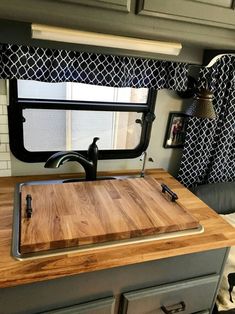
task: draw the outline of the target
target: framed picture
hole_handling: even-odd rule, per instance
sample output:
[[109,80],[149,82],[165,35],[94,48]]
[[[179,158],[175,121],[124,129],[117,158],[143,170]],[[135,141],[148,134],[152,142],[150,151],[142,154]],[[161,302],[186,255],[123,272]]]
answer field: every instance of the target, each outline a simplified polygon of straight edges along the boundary
[[179,148],[183,147],[185,138],[185,133],[187,125],[188,120],[188,116],[183,113],[179,112],[170,112],[169,114],[167,126],[164,143],[164,147],[167,148]]

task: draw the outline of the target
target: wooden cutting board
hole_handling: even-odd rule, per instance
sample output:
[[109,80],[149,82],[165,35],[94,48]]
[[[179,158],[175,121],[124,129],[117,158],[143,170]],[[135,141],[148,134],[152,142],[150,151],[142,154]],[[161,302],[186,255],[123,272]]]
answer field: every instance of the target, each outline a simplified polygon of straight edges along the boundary
[[[22,185],[21,210],[21,224],[20,249],[21,253],[25,253],[76,246],[81,246],[90,244],[156,234],[189,229],[196,228],[200,225],[197,220],[189,214],[185,208],[175,202],[171,202],[168,196],[162,193],[161,184],[151,177],[136,178],[117,180],[104,180],[89,182],[80,182],[59,184],[37,185]],[[33,211],[31,219],[26,217],[26,198],[27,194],[31,194]]]

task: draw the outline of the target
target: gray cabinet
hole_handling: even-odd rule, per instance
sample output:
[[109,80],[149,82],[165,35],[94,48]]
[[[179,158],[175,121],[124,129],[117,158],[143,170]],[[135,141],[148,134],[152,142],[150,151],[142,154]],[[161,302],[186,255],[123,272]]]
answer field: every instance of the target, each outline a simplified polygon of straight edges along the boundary
[[142,314],[153,313],[157,314],[183,312],[185,314],[189,314],[204,310],[211,308],[212,302],[218,283],[218,276],[214,275],[210,276],[207,276],[200,278],[169,284],[159,286],[140,290],[124,294],[124,302],[122,314]]
[[107,298],[99,300],[89,302],[78,305],[71,306],[56,310],[54,310],[47,312],[43,312],[40,314],[113,314],[114,312],[115,298],[113,297],[109,297],[111,298]]
[[159,313],[159,306],[173,307],[181,306],[184,301],[188,313],[192,313],[210,310],[213,306],[220,277],[227,254],[228,248],[220,249],[179,256],[114,268],[86,273],[70,276],[8,288],[4,288],[0,289],[0,314],[34,314],[38,313],[51,314],[93,314],[142,313]]
[[182,21],[186,22],[213,26],[223,28],[228,28],[235,29],[235,13],[234,6],[235,2],[231,0],[173,0],[175,1],[167,0],[139,0],[138,5],[138,13],[142,15],[153,16],[160,18]]
[[[0,41],[5,43],[10,42],[21,44],[32,45],[61,49],[82,50],[99,53],[138,56],[181,61],[192,63],[201,63],[200,53],[202,48],[221,49],[235,49],[234,37],[235,33],[235,13],[233,0],[107,0],[40,0],[34,1],[34,5],[29,5],[30,0],[21,0],[20,5],[18,0],[0,0]],[[184,43],[182,53],[178,57],[173,56],[154,54],[149,52],[127,51],[110,47],[86,46],[69,43],[42,41],[31,39],[31,25],[32,21],[39,24],[52,25],[87,31],[154,40],[173,41]],[[187,48],[192,45],[197,46],[193,53]]]

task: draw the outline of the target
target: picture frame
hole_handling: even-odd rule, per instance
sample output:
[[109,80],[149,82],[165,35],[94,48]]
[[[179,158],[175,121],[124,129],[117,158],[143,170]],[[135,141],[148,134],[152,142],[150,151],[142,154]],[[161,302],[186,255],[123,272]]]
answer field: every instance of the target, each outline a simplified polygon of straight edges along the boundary
[[188,116],[185,114],[181,112],[170,112],[168,118],[167,126],[164,141],[164,145],[163,143],[164,148],[181,148],[184,146],[185,136],[188,120]]

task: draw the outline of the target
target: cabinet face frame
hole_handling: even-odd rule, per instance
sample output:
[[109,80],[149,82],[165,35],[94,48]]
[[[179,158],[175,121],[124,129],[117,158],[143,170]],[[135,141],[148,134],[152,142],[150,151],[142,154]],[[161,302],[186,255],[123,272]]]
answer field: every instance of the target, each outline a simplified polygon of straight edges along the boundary
[[[1,289],[0,308],[4,310],[4,314],[19,314],[19,303],[11,300],[21,300],[21,313],[41,313],[58,309],[64,309],[69,306],[80,305],[87,302],[100,299],[104,299],[112,295],[116,298],[114,314],[120,305],[120,297],[122,294],[153,287],[171,285],[171,283],[180,283],[194,279],[208,278],[208,276],[218,276],[222,273],[224,264],[227,258],[228,248],[222,248],[207,251],[189,254],[140,263],[100,270],[71,275],[63,273],[63,277],[42,281],[34,282],[22,285],[18,282],[16,286]],[[211,301],[213,306],[217,293]],[[65,269],[69,271],[69,264]],[[39,296],[43,295],[43,301]]]

